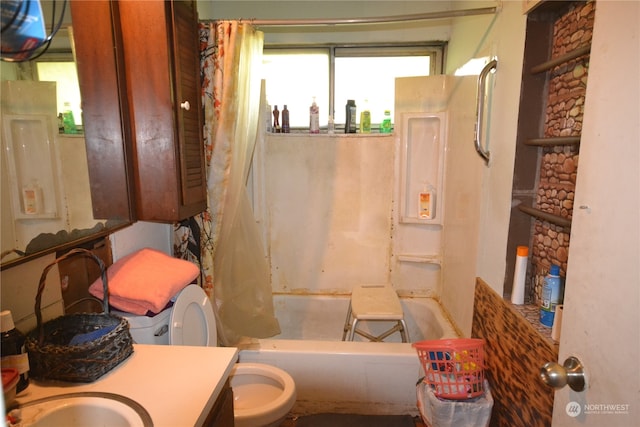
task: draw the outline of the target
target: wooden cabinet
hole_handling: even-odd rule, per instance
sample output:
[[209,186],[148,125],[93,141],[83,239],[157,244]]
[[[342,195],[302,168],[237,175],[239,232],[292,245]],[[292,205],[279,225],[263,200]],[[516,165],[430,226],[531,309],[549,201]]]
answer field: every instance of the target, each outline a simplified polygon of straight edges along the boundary
[[202,132],[203,118],[201,102],[198,22],[195,1],[166,1],[119,1],[119,15],[126,72],[127,97],[133,130],[133,140],[136,212],[139,220],[168,222],[177,221],[202,212],[206,207],[206,180]]
[[119,21],[117,1],[98,0],[94,1],[70,1],[75,42],[76,63],[82,99],[83,118],[93,211],[95,219],[135,220],[133,193],[132,149],[129,143],[132,139],[126,95],[124,68],[124,58],[122,54]]

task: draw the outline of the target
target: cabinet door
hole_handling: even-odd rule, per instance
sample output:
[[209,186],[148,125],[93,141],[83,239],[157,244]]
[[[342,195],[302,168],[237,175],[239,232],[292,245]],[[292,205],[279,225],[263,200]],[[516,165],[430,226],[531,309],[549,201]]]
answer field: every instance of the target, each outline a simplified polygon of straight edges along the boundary
[[131,130],[129,123],[122,50],[114,47],[121,46],[121,35],[118,23],[118,1],[98,0],[94,1],[74,1],[70,3],[73,22],[77,69],[82,100],[83,118],[94,219],[135,220],[133,200]]
[[206,183],[202,131],[203,120],[200,93],[200,75],[197,14],[194,1],[166,1],[142,1],[120,2],[120,10],[128,88],[128,97],[134,125],[135,168],[137,213],[140,220],[171,222],[180,220],[202,212],[206,206]]

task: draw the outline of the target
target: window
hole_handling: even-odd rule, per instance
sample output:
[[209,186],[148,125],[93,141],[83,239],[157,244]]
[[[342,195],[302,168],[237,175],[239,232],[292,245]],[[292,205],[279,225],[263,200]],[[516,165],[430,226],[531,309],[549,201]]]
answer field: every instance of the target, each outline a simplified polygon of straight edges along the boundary
[[328,118],[327,106],[329,105],[329,55],[327,49],[273,49],[263,55],[263,74],[262,78],[266,80],[267,101],[272,107],[277,106],[281,112],[285,104],[290,112],[290,127],[309,127],[309,110],[314,96],[320,108],[320,124],[326,125]]
[[71,61],[52,62],[46,61],[37,61],[37,70],[38,80],[43,81],[52,81],[56,82],[57,103],[57,110],[59,114],[65,110],[64,103],[68,102],[71,107],[76,125],[81,126],[82,124],[81,99],[75,62]]
[[354,99],[359,112],[367,108],[371,113],[372,128],[376,129],[383,119],[384,111],[388,109],[393,113],[395,92],[394,79],[398,77],[421,76],[441,73],[443,45],[419,45],[415,46],[334,46],[307,48],[264,48],[263,77],[266,81],[267,99],[272,108],[276,105],[280,111],[286,103],[290,116],[290,124],[292,128],[309,128],[309,109],[314,97],[320,108],[320,127],[327,127],[330,109],[334,111],[334,119],[337,128],[343,127],[345,122],[345,107],[347,100]]

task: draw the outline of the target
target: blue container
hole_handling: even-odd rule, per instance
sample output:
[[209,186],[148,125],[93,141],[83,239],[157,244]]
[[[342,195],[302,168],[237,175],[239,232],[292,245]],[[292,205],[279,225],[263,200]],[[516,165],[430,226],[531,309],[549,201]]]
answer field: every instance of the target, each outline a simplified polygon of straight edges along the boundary
[[540,312],[540,322],[545,326],[552,327],[554,321],[556,306],[562,304],[563,296],[563,282],[560,276],[560,267],[556,265],[552,265],[549,274],[545,277],[542,292],[542,298]]

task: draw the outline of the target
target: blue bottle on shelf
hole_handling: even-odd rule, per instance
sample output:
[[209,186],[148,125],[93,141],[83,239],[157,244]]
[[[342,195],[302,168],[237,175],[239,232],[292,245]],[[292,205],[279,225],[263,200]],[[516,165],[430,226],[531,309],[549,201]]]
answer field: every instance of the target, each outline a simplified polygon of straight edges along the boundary
[[542,298],[540,310],[540,322],[547,327],[552,327],[555,315],[556,306],[563,303],[563,282],[560,276],[560,267],[557,265],[551,265],[549,274],[545,277],[542,292]]

